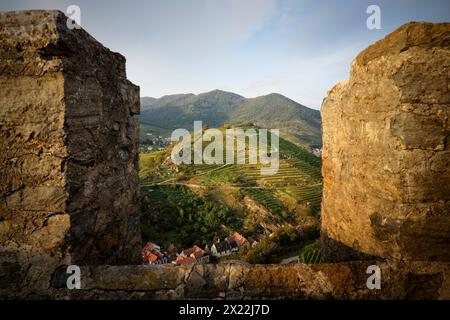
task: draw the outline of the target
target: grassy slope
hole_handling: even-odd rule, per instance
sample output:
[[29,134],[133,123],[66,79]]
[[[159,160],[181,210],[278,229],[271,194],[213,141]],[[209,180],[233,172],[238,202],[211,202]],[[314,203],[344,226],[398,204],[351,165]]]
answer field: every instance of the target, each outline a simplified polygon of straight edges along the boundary
[[[166,160],[170,155],[170,148],[164,151],[141,154],[141,166],[142,204],[144,240],[153,240],[165,245],[172,243],[185,247],[195,244],[202,245],[210,242],[215,238],[222,238],[235,230],[247,236],[255,236],[267,230],[275,230],[278,226],[286,224],[294,226],[299,225],[305,216],[318,216],[320,209],[322,181],[320,170],[321,164],[320,159],[290,142],[280,138],[280,167],[278,173],[272,176],[260,176],[260,165],[184,165],[176,167]],[[162,186],[157,184],[165,180]]]
[[230,123],[253,122],[261,127],[272,128],[278,128],[284,133],[292,137],[294,142],[306,145],[321,145],[321,123],[320,114],[317,110],[313,110],[300,105],[294,101],[278,94],[272,94],[264,96],[248,99],[237,108],[234,109],[230,115]]

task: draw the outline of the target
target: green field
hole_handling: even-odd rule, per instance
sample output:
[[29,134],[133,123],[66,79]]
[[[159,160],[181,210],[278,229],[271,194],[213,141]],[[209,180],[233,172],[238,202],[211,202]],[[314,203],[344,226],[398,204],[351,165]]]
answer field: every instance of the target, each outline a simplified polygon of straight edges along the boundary
[[[260,234],[270,232],[286,226],[297,226],[305,215],[320,218],[320,207],[322,191],[321,160],[293,143],[280,138],[280,163],[278,172],[274,175],[264,176],[260,174],[261,164],[225,165],[173,165],[170,160],[170,147],[164,150],[140,155],[140,168],[143,236],[144,240],[151,240],[166,245],[173,243],[179,246],[202,245],[227,235],[231,232],[237,231],[246,236],[256,237]],[[217,220],[212,217],[218,215]]]

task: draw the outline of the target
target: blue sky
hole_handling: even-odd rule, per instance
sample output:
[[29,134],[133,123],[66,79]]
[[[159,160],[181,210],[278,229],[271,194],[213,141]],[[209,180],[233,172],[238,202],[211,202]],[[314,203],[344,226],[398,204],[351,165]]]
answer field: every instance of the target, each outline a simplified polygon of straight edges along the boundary
[[[81,8],[81,26],[111,50],[119,52],[127,58],[127,77],[141,88],[141,96],[159,97],[168,94],[193,92],[197,93],[218,89],[231,91],[250,97],[277,92],[285,95],[309,107],[319,109],[326,92],[336,83],[348,78],[350,63],[361,50],[408,21],[450,22],[450,0],[393,0],[377,1],[355,0],[193,0],[138,1],[30,0],[1,0],[0,11],[31,9],[58,9],[65,12],[68,5],[75,4]],[[377,4],[381,10],[381,30],[369,30],[366,26],[367,15],[366,10],[370,4]]]

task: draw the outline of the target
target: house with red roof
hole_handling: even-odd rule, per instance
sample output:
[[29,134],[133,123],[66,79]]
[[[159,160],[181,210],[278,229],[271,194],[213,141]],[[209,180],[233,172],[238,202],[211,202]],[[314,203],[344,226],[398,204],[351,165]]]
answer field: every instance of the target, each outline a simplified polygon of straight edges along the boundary
[[180,255],[180,256],[176,257],[178,258],[172,263],[174,263],[178,265],[189,265],[194,264],[198,261],[194,257],[188,256],[190,257],[185,257]]
[[142,257],[144,264],[154,264],[156,265],[168,263],[168,258],[166,254],[161,251],[161,247],[151,242],[150,242],[143,248],[142,253]]
[[209,256],[207,252],[201,248],[195,245],[192,247],[184,250],[180,253],[179,257],[187,258],[190,257],[195,259],[196,263],[205,263],[209,262]]
[[240,247],[245,246],[249,246],[249,243],[247,239],[243,236],[237,232],[234,233],[234,234],[226,238],[226,241],[231,243],[231,242],[235,241],[239,248]]

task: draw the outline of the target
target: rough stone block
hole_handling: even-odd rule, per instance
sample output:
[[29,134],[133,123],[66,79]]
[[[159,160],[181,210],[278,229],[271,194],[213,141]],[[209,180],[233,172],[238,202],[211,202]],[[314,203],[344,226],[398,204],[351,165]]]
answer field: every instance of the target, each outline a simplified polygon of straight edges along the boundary
[[139,88],[126,79],[124,57],[107,49],[82,29],[67,29],[66,17],[62,12],[38,10],[0,13],[0,178],[0,250],[3,254],[1,262],[11,266],[19,265],[30,273],[23,277],[30,279],[41,274],[48,280],[58,263],[89,264],[120,264],[137,263],[140,259],[140,235],[138,209],[138,123],[134,116],[139,113]]
[[323,124],[323,166],[324,186],[322,210],[322,235],[325,257],[330,261],[341,261],[377,257],[385,259],[414,260],[435,260],[450,261],[450,158],[449,154],[450,116],[449,96],[450,48],[450,24],[408,23],[359,54],[352,65],[350,79],[337,85],[329,91],[321,109]]

